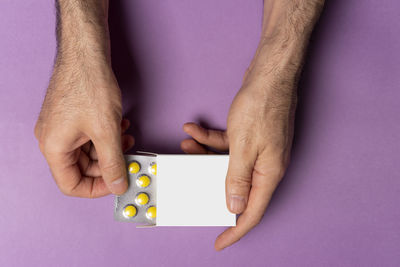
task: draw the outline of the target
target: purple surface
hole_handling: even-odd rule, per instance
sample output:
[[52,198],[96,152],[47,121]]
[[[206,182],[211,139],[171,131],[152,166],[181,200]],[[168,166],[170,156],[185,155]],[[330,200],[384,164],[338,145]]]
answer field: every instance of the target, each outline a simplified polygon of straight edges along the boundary
[[[314,35],[300,89],[300,102],[292,163],[261,224],[237,244],[219,253],[213,251],[213,241],[223,228],[175,228],[135,229],[132,225],[113,222],[113,197],[91,200],[64,197],[57,189],[33,136],[33,128],[47,84],[55,51],[53,0],[1,0],[0,8],[0,266],[310,266],[395,266],[400,264],[400,182],[399,175],[400,89],[400,31],[399,2],[395,0],[369,1],[329,1],[319,25]],[[191,120],[200,121],[213,127],[224,128],[228,108],[257,45],[261,23],[262,1],[235,0],[167,1],[112,1],[111,15],[114,67],[124,93],[124,104],[128,117],[135,120],[135,134],[139,143],[137,148],[161,152],[178,152],[180,140],[185,137],[181,129],[183,123]]]

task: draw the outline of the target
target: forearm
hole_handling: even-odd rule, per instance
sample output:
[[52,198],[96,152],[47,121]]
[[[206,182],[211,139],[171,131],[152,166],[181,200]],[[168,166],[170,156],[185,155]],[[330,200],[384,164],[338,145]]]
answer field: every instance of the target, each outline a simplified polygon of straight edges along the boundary
[[[121,114],[122,106],[121,108],[120,90],[111,66],[110,45],[108,26],[108,0],[57,0],[57,53],[52,75],[49,84],[45,100],[43,104],[43,109],[57,109],[52,106],[62,106],[64,110],[71,110],[78,111],[89,105],[96,105],[97,113],[100,114],[108,113],[108,109],[113,111],[113,119],[117,125],[120,123]],[[113,108],[104,104],[98,104],[104,100]],[[89,114],[83,116],[74,114],[78,117],[84,117]],[[48,116],[48,113],[44,112],[42,113]],[[69,103],[67,107],[65,103]]]
[[264,5],[264,17],[263,22],[262,35],[256,57],[252,67],[258,71],[249,74],[260,77],[264,77],[266,81],[275,81],[278,75],[281,83],[288,86],[279,86],[294,89],[294,85],[297,81],[298,75],[301,69],[303,61],[310,35],[321,12],[325,0],[265,0]]
[[66,60],[68,61],[85,60],[89,59],[93,62],[105,62],[110,65],[110,47],[108,23],[108,0],[57,0],[57,62]]
[[265,39],[281,39],[281,41],[285,39],[293,40],[296,39],[304,40],[308,38],[322,10],[324,4],[324,0],[265,0],[264,4],[263,27],[262,34]]

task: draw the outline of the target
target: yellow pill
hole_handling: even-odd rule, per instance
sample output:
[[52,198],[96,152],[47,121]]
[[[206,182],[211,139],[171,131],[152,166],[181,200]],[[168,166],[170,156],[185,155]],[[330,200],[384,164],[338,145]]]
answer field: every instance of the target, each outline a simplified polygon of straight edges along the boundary
[[149,201],[149,196],[145,193],[141,193],[137,195],[135,200],[138,205],[146,205]]
[[140,170],[140,164],[137,162],[135,161],[130,163],[128,168],[130,173],[133,174],[135,174],[139,172]]
[[137,185],[140,187],[144,188],[148,186],[149,186],[150,182],[150,178],[146,175],[143,175],[139,177],[138,178],[136,181]]
[[136,216],[137,212],[137,210],[135,206],[131,205],[127,205],[124,209],[123,214],[126,218],[131,218],[135,216]]
[[148,219],[152,219],[156,218],[156,207],[152,206],[153,207],[149,207],[147,210],[146,215]]
[[157,173],[157,164],[155,163],[151,163],[150,167],[149,168],[149,172],[154,175],[158,174]]

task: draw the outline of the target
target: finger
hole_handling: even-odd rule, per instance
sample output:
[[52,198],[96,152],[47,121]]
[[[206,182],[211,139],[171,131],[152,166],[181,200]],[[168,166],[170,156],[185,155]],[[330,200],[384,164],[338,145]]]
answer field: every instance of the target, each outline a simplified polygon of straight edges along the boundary
[[90,149],[92,145],[91,141],[88,141],[88,142],[84,144],[81,148],[81,150],[85,152],[87,154],[89,154]]
[[97,198],[105,196],[110,194],[111,193],[109,189],[105,183],[102,177],[96,177],[82,176],[78,184],[74,189],[72,192],[74,196],[78,197],[91,198]]
[[[78,132],[78,131],[62,129],[56,134],[51,134],[41,141],[39,141],[39,146],[47,161],[55,181],[61,192],[62,192],[66,195],[73,196],[77,196],[75,190],[79,184],[82,177],[78,162],[80,154],[80,148],[90,141]],[[86,197],[90,197],[90,187],[87,191],[81,194]]]
[[111,127],[102,131],[100,135],[97,135],[92,138],[92,141],[96,150],[97,155],[99,164],[103,179],[112,193],[117,195],[121,195],[126,191],[128,187],[128,183],[126,174],[126,170],[124,158],[122,153],[121,138],[121,133],[119,127]]
[[94,161],[90,160],[86,168],[82,173],[83,176],[96,177],[101,177],[101,171],[99,165],[98,166],[98,161]]
[[208,150],[203,146],[194,140],[192,139],[186,139],[181,142],[181,148],[185,153],[190,154],[216,154],[213,152]]
[[92,145],[94,144],[92,144],[88,153],[90,159],[96,161],[98,161],[98,158],[96,150],[94,146]]
[[121,133],[124,134],[130,126],[130,121],[127,119],[123,119],[121,122]]
[[[134,144],[134,140],[133,136],[131,139],[130,137],[126,138],[127,137],[122,137],[123,146],[122,148],[124,152],[129,151],[127,150],[131,149]],[[98,160],[97,154],[91,141],[90,143],[89,148],[88,150],[83,149],[89,155],[90,159],[94,160]],[[121,123],[121,132],[123,136],[124,134],[130,126],[130,121],[127,119],[123,119]],[[87,144],[86,143],[84,147],[86,147]],[[126,140],[126,139],[130,139],[131,140]]]
[[[261,185],[253,185],[250,192],[248,204],[246,210],[240,215],[236,226],[228,229],[221,234],[216,240],[215,245],[215,249],[219,251],[229,246],[238,241],[253,228],[259,223],[269,203],[273,193],[277,186],[277,184],[269,184],[265,183]],[[267,181],[267,178],[263,177],[262,180]]]
[[223,131],[206,129],[194,123],[185,123],[182,129],[194,139],[200,143],[214,148],[221,151],[227,151],[229,147],[228,139],[226,133]]
[[77,162],[78,162],[79,150],[65,153],[53,152],[46,152],[45,156],[48,162],[49,166],[57,185],[62,193],[68,196],[91,198],[97,198],[109,194],[110,192],[100,177],[94,177],[82,176],[81,171]]
[[123,135],[121,138],[121,143],[123,152],[126,152],[133,147],[135,141],[133,137],[134,136],[128,135]]
[[[135,141],[132,135],[122,135],[121,140],[122,150],[124,153],[126,152],[134,146]],[[97,153],[94,146],[92,145],[89,150],[88,154],[90,159],[95,161],[99,160],[98,159]]]
[[80,169],[82,176],[96,177],[100,177],[101,176],[101,172],[97,161],[95,161],[91,160],[87,154],[82,150],[81,150],[78,161],[78,165]]
[[252,174],[257,155],[257,149],[252,147],[250,143],[244,142],[237,137],[234,143],[230,146],[230,154],[226,182],[226,201],[228,209],[233,213],[238,214],[242,213],[245,209],[247,204],[252,178]]

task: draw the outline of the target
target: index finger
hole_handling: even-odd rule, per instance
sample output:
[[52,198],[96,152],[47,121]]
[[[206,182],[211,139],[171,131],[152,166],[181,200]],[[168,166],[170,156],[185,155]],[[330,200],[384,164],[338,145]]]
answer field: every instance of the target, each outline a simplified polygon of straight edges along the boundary
[[79,149],[83,145],[88,142],[88,138],[80,135],[79,132],[74,131],[66,132],[62,131],[62,134],[55,135],[53,134],[49,136],[40,144],[40,148],[49,166],[54,179],[61,192],[68,196],[85,197],[93,198],[94,197],[99,197],[110,193],[109,191],[100,177],[95,177],[83,176],[79,167],[79,159],[84,152]]
[[77,151],[74,151],[66,153],[47,153],[46,158],[55,181],[61,192],[68,196],[82,197],[87,198],[97,198],[109,194],[110,192],[101,177],[91,177],[82,175],[78,164]]
[[[274,192],[278,184],[273,183],[274,179],[269,180],[269,182],[267,177],[263,177],[263,183],[257,184],[253,184],[250,191],[248,203],[246,208],[244,212],[238,217],[237,225],[226,230],[220,235],[218,237],[215,243],[215,249],[219,251],[233,244],[238,241],[260,222]],[[255,178],[253,173],[253,175],[253,181]]]

